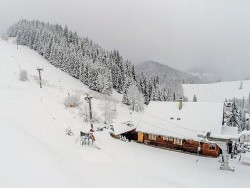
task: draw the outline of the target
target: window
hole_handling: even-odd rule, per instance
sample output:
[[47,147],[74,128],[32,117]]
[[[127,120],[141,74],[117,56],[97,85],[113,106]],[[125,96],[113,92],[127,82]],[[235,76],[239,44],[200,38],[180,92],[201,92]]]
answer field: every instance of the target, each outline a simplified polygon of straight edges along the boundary
[[172,141],[174,141],[173,137],[168,137],[168,141],[174,142]]
[[182,145],[182,139],[176,138],[174,140],[174,144],[178,145]]
[[163,136],[163,140],[168,140],[168,137],[167,136]]
[[152,134],[149,134],[149,140],[156,140],[156,135]]
[[210,144],[209,149],[213,151],[216,149],[216,144]]

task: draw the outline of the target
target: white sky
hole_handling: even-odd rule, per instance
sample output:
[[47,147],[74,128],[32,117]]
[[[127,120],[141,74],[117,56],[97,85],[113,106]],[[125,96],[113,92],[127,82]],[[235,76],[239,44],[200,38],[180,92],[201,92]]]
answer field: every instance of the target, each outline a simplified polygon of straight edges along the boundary
[[235,79],[250,77],[250,0],[72,0],[68,1],[64,0],[0,0],[0,33],[5,32],[8,26],[16,22],[21,18],[30,19],[37,19],[48,22],[68,25],[70,29],[77,31],[80,36],[87,36],[100,45],[109,50],[118,49],[124,57],[135,63],[142,62],[148,60],[154,60],[182,70],[199,69],[207,69],[212,70],[221,74],[226,78]]

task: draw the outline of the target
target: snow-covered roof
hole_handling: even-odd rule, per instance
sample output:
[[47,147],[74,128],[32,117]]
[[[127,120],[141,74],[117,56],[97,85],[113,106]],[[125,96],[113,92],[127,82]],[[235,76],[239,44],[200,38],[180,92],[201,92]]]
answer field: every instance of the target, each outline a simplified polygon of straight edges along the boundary
[[222,126],[222,130],[221,134],[226,135],[237,136],[238,138],[238,128],[237,127],[233,127],[225,125]]
[[137,126],[137,131],[169,136],[196,140],[200,140],[196,134],[204,134],[204,132],[210,131],[215,134],[221,134],[222,130],[223,103],[199,102],[183,102],[183,106],[181,110],[179,110],[179,102],[161,102],[151,101],[146,110],[141,120]]
[[119,135],[133,130],[137,128],[135,126],[132,122],[131,124],[129,123],[124,122],[122,123],[112,123],[112,124],[114,128],[114,133],[115,135]]

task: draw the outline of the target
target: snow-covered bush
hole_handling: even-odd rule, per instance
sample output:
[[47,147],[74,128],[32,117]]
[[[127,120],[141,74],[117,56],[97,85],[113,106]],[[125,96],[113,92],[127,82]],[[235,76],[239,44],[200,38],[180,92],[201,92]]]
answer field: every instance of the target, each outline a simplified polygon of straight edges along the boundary
[[80,96],[78,95],[69,95],[65,100],[64,102],[66,107],[77,107],[80,103]]
[[19,80],[22,81],[27,81],[28,79],[28,74],[26,70],[21,70],[19,76]]

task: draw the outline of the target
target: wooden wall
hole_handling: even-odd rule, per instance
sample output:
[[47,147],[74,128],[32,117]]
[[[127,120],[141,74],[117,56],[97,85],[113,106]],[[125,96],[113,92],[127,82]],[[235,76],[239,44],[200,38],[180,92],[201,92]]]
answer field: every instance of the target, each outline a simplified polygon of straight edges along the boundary
[[220,149],[215,143],[215,149],[213,150],[210,149],[211,144],[207,143],[203,143],[202,146],[202,154],[205,155],[214,157],[218,157],[220,153]]
[[[143,142],[148,145],[152,145],[154,146],[167,148],[172,149],[181,150],[187,152],[193,153],[197,153],[198,151],[199,143],[201,147],[199,154],[215,157],[217,157],[219,154],[219,148],[216,144],[214,150],[211,150],[210,145],[211,144],[205,143],[200,143],[197,141],[192,140],[188,140],[182,139],[182,143],[180,144],[175,144],[178,142],[175,142],[175,138],[169,137],[165,137],[160,135],[156,135],[156,139],[154,140],[150,140],[149,138],[149,134],[145,133],[143,133]],[[142,142],[142,140],[139,141]]]

